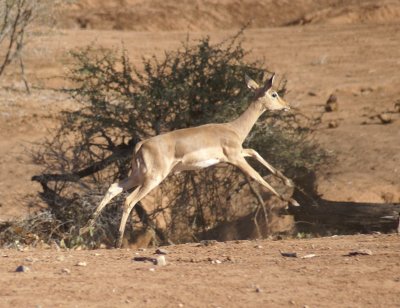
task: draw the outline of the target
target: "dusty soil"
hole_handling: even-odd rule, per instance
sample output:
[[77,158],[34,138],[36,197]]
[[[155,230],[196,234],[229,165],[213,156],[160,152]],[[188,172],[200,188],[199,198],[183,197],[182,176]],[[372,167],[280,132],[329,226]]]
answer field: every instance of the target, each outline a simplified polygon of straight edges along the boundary
[[[395,105],[400,99],[400,7],[398,1],[324,0],[280,1],[233,0],[215,1],[161,1],[95,1],[85,0],[73,5],[64,11],[55,28],[38,28],[30,35],[25,57],[27,76],[33,87],[31,95],[25,94],[17,69],[11,66],[0,82],[0,219],[4,220],[25,215],[32,210],[27,203],[28,198],[37,194],[41,187],[29,179],[41,169],[30,162],[28,152],[49,135],[57,124],[57,118],[61,110],[74,108],[75,104],[67,96],[53,90],[67,86],[65,75],[71,65],[68,50],[94,43],[109,47],[120,47],[122,40],[133,63],[140,66],[142,57],[163,56],[164,50],[176,49],[189,33],[192,40],[209,34],[213,41],[220,41],[233,34],[246,22],[252,21],[244,36],[246,48],[252,49],[251,59],[264,58],[268,68],[289,78],[287,100],[306,115],[313,116],[321,113],[329,96],[334,93],[338,99],[338,110],[324,114],[315,136],[316,140],[336,157],[335,163],[318,171],[318,192],[327,200],[369,202],[400,202],[400,108]],[[291,306],[398,307],[400,303],[400,244],[398,236],[368,235],[303,240],[227,242],[200,248],[193,244],[169,247],[168,264],[165,268],[131,261],[136,254],[151,255],[154,250],[139,251],[129,250],[59,251],[52,249],[0,250],[0,306],[131,306],[172,307]],[[313,253],[318,257],[308,259],[281,257],[279,251],[297,252],[300,256]],[[342,256],[354,249],[370,249],[374,255],[350,257]],[[14,273],[15,268],[23,263],[32,269],[27,273]],[[87,267],[74,266],[79,261],[87,261]],[[383,125],[382,116],[391,120]],[[211,264],[213,260],[221,260],[222,264]],[[62,273],[63,268],[70,269],[70,274]]]
[[[398,235],[359,235],[312,239],[271,241],[267,240],[217,243],[206,246],[191,244],[165,247],[168,252],[166,256],[167,265],[162,267],[149,262],[136,262],[131,259],[140,256],[153,257],[155,249],[135,250],[58,251],[54,249],[0,250],[0,307],[193,307],[400,307],[400,243]],[[345,256],[350,252],[371,250],[372,255]],[[280,252],[297,252],[298,258],[282,257]],[[14,272],[20,264],[29,267],[30,272]],[[86,262],[86,266],[77,266],[78,262]],[[314,253],[314,258],[301,258]]]

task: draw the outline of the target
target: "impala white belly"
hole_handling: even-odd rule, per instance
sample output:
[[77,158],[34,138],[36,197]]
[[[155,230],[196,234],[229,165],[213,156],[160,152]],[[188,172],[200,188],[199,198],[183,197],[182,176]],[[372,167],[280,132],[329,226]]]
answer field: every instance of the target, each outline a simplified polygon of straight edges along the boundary
[[218,159],[209,159],[207,160],[196,162],[192,165],[196,167],[199,168],[205,168],[219,163],[221,161]]
[[187,170],[196,170],[206,168],[213,165],[220,163],[220,159],[213,158],[211,159],[204,160],[200,161],[182,162],[181,162],[174,167],[173,172],[176,173]]

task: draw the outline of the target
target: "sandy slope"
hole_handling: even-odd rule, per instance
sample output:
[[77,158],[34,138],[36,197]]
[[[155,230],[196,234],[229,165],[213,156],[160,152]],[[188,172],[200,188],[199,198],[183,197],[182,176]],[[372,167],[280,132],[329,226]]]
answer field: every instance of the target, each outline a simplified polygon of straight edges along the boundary
[[58,20],[59,26],[73,28],[149,31],[181,30],[188,31],[213,31],[217,29],[229,29],[240,28],[246,23],[252,28],[261,28],[300,23],[328,23],[337,24],[380,23],[397,22],[400,16],[400,4],[394,0],[382,0],[378,1],[370,0],[302,0],[298,1],[280,0],[195,0],[172,1],[154,0],[79,0],[64,8],[64,13]]

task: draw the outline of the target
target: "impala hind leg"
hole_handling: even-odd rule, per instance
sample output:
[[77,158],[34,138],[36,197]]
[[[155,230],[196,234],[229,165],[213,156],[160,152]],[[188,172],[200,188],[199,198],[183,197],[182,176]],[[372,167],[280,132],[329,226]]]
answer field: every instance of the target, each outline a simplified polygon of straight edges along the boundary
[[149,181],[145,181],[143,185],[139,185],[126,199],[125,202],[122,216],[119,229],[119,237],[115,247],[121,248],[125,229],[127,220],[132,210],[137,203],[143,198],[162,181],[154,180]]
[[295,200],[291,198],[286,198],[284,197],[280,194],[268,183],[262,178],[260,174],[256,173],[258,172],[252,168],[243,157],[242,157],[230,162],[242,170],[244,173],[258,182],[282,200],[288,202],[294,206],[299,206],[299,203]]
[[92,215],[90,220],[88,222],[85,227],[81,228],[79,233],[82,235],[88,232],[94,225],[97,219],[107,204],[116,196],[122,192],[130,189],[139,184],[135,176],[132,175],[127,178],[117,183],[112,184],[103,198],[101,202]]

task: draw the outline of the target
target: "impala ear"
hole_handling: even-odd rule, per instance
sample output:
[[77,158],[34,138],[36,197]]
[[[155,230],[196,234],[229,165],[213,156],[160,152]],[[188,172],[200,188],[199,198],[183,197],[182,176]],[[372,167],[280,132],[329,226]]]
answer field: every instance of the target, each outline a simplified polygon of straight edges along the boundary
[[273,73],[272,77],[268,80],[266,81],[264,86],[263,89],[265,91],[269,90],[273,85],[273,84],[275,77],[275,73]]
[[245,80],[248,88],[253,89],[251,90],[256,90],[260,88],[260,86],[252,79],[246,74],[245,76]]

